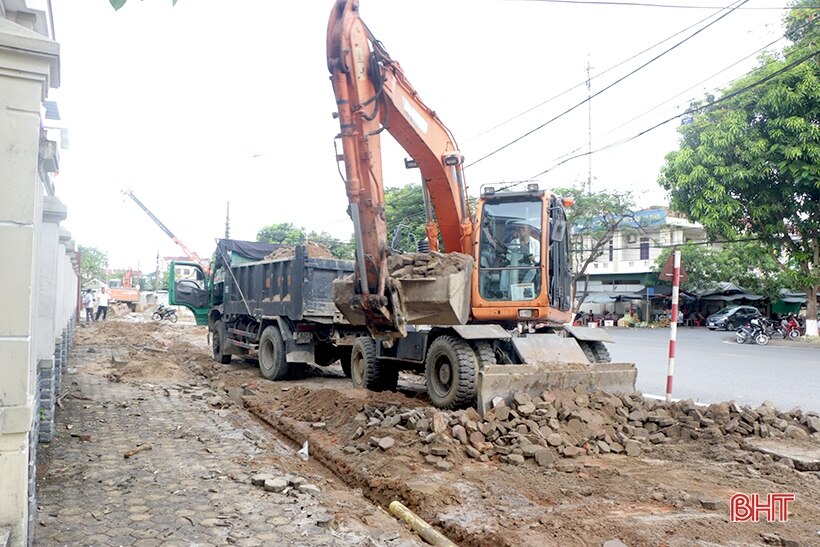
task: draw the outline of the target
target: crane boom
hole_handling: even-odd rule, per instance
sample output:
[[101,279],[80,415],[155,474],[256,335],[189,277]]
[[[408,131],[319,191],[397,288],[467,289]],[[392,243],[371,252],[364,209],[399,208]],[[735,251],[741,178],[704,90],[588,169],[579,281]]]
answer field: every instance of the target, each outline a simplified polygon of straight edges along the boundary
[[128,196],[152,219],[169,238],[180,247],[189,259],[196,262],[202,267],[206,274],[210,274],[210,269],[204,260],[199,257],[195,252],[191,250],[171,232],[169,228],[156,217],[134,194],[132,190],[128,189],[123,189],[122,193]]

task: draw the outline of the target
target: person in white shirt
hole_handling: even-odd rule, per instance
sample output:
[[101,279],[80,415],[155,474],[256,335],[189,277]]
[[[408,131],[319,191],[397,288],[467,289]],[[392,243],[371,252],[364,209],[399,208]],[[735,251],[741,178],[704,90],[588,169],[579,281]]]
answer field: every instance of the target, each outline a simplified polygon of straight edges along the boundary
[[92,293],[89,288],[83,295],[82,299],[83,305],[85,309],[86,315],[86,322],[90,322],[94,320],[93,315],[93,307],[94,299]]
[[109,295],[106,291],[106,287],[101,287],[100,293],[98,296],[98,306],[95,318],[95,322],[100,320],[100,316],[102,313],[103,320],[107,320],[107,312],[109,300],[110,299]]
[[[509,287],[507,291],[512,291],[512,284],[528,284],[536,282],[540,260],[540,241],[532,236],[532,226],[522,223],[516,223],[513,236],[508,245],[507,258],[510,266],[533,266],[533,269],[506,271],[502,272],[501,283],[503,287]],[[534,298],[534,294],[528,295],[525,299]]]

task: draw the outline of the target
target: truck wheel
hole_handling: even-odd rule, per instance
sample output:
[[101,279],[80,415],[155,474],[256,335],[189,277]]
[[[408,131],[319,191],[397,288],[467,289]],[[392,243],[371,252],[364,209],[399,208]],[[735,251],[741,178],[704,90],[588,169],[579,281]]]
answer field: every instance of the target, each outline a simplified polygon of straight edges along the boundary
[[233,356],[225,353],[224,350],[226,346],[227,334],[225,326],[222,321],[216,321],[212,339],[213,359],[222,364],[229,364]]
[[434,406],[444,409],[453,409],[466,407],[472,405],[476,396],[476,388],[475,381],[479,363],[476,353],[465,340],[451,336],[441,336],[432,343],[428,351],[425,372],[428,393]]
[[289,371],[289,367],[285,357],[285,348],[283,339],[279,330],[276,326],[271,325],[265,328],[260,338],[259,351],[259,365],[262,375],[267,379],[275,381],[285,379]]
[[588,359],[590,363],[607,363],[611,362],[611,357],[608,350],[602,341],[578,341],[579,345]]
[[350,369],[352,382],[355,387],[362,387],[374,391],[395,391],[398,379],[398,369],[379,362],[376,357],[376,348],[375,341],[369,337],[360,337],[353,343],[350,359]]
[[351,352],[349,348],[348,349],[340,348],[339,360],[344,374],[346,378],[351,378],[352,374],[351,369]]

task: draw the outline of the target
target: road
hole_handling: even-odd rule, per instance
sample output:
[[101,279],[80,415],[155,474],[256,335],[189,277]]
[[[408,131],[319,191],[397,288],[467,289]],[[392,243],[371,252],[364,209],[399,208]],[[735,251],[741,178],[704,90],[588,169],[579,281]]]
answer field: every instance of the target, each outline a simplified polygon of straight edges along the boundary
[[[785,411],[799,405],[804,411],[820,411],[820,345],[776,341],[768,346],[742,345],[735,343],[732,333],[685,327],[678,329],[676,360],[672,397],[707,403],[732,400],[756,406],[768,399]],[[669,329],[608,329],[617,343],[608,345],[614,362],[634,362],[638,368],[637,388],[645,394],[664,395],[667,373]]]

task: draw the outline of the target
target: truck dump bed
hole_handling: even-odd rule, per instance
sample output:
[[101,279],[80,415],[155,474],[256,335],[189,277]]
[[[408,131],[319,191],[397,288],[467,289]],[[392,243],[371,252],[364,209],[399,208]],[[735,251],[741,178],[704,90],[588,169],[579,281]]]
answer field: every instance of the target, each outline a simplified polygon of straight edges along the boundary
[[266,316],[285,316],[292,320],[312,319],[327,322],[340,314],[333,301],[332,282],[353,273],[353,261],[309,257],[304,246],[295,246],[294,256],[232,265],[224,280],[223,314],[249,314],[259,319]]

